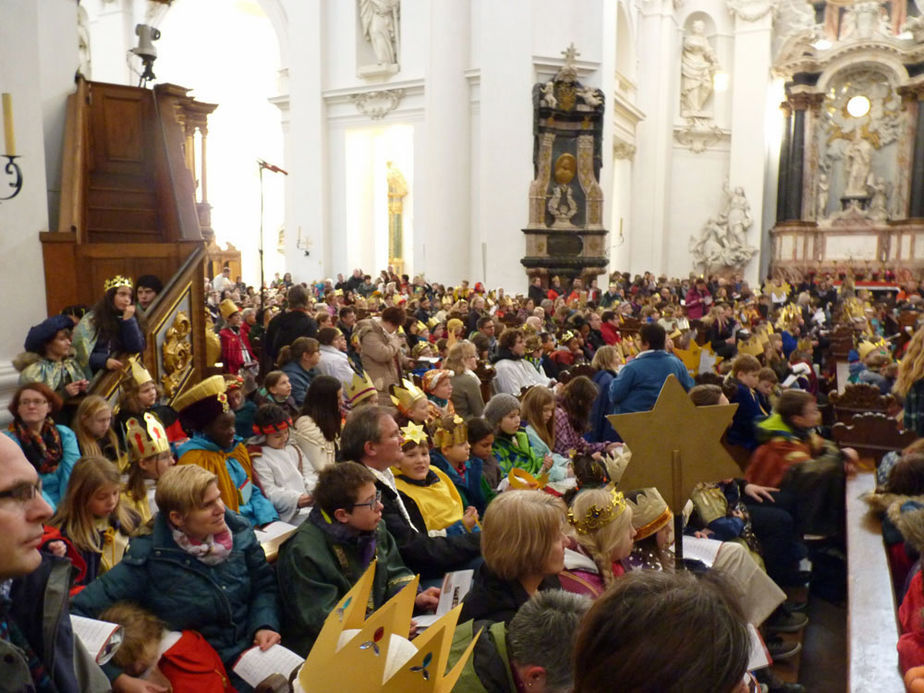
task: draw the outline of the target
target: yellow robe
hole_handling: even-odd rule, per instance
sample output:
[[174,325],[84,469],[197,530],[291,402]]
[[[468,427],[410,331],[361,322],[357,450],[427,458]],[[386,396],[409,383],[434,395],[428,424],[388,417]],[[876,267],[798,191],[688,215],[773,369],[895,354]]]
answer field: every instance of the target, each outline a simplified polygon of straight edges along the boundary
[[178,461],[178,465],[195,464],[216,475],[221,498],[227,508],[238,513],[241,502],[240,492],[228,472],[225,459],[232,457],[239,462],[249,478],[253,483],[253,473],[252,464],[248,453],[243,443],[239,443],[230,453],[216,452],[199,449],[192,449],[185,452]]

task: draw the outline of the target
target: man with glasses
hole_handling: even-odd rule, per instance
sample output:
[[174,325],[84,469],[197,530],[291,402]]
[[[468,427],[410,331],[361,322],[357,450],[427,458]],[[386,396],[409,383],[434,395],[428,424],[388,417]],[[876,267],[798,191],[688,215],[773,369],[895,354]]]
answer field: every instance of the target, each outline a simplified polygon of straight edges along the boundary
[[[381,522],[382,512],[381,492],[377,491],[373,474],[365,466],[352,462],[344,462],[322,470],[314,491],[315,505],[294,536],[281,547],[277,564],[282,620],[283,645],[306,657],[329,613],[363,574],[374,557],[377,561],[372,592],[373,608],[377,609],[413,579],[413,574],[404,564],[393,539]],[[417,594],[416,605],[421,610],[433,610],[437,604],[440,590],[432,587]]]
[[382,495],[382,516],[386,527],[397,543],[404,562],[413,571],[432,584],[437,584],[446,572],[474,567],[480,560],[480,532],[453,536],[429,536],[422,514],[411,498],[398,494],[390,467],[401,460],[403,439],[389,408],[373,405],[354,410],[348,418],[341,434],[341,452],[344,460],[358,461],[373,473],[376,488]]
[[69,561],[39,552],[44,523],[52,516],[52,509],[43,498],[39,476],[15,442],[5,436],[0,436],[0,689],[14,691],[55,691],[62,693],[111,690],[108,679],[73,635],[67,609],[72,567]]

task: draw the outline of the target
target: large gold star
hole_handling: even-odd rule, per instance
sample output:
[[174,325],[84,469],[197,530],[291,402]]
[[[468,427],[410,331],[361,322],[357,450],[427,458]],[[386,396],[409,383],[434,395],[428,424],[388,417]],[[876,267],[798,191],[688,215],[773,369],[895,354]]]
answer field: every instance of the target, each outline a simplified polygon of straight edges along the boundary
[[732,419],[738,404],[696,407],[674,375],[670,375],[663,385],[655,405],[651,411],[606,416],[631,451],[631,459],[619,483],[620,489],[627,490],[656,487],[676,514],[680,512],[697,483],[717,481],[740,476],[740,469],[722,445],[721,438]]

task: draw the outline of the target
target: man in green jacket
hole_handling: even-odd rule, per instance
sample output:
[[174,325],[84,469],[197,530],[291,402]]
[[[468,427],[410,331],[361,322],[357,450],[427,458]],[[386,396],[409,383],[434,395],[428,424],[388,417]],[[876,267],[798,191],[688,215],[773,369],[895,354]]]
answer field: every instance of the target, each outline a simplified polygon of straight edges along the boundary
[[[281,546],[276,566],[283,623],[283,645],[303,656],[307,656],[329,613],[363,574],[372,560],[377,560],[369,613],[379,608],[414,578],[402,560],[394,540],[381,521],[382,507],[380,492],[376,490],[374,476],[365,466],[352,462],[345,462],[323,469],[314,492],[315,504],[308,517],[295,534]],[[438,601],[439,590],[431,587],[417,595],[416,606],[421,609],[434,609]]]

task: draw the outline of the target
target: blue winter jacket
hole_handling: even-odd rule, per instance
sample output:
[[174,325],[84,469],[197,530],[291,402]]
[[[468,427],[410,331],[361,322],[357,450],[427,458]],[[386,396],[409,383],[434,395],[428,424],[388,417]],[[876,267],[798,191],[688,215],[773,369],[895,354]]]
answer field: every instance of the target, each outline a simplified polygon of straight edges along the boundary
[[662,350],[644,351],[625,365],[611,383],[609,392],[610,404],[610,412],[615,414],[648,411],[653,408],[662,387],[670,374],[674,374],[687,392],[694,386],[694,382],[682,361],[674,355]]
[[[71,473],[76,462],[81,456],[75,433],[68,427],[61,425],[55,425],[61,438],[62,448],[62,458],[54,472],[39,475],[43,486],[42,491],[43,498],[47,501],[54,511],[65,494]],[[22,447],[20,441],[12,432],[7,430],[5,434]]]
[[[263,551],[247,521],[236,513],[226,509],[225,521],[233,536],[232,551],[226,560],[216,565],[209,565],[195,558],[177,545],[163,513],[154,516],[152,534],[134,536],[122,561],[79,593],[71,603],[71,612],[94,618],[117,601],[131,601],[150,611],[164,621],[169,630],[197,630],[217,652],[225,664],[229,674],[238,656],[253,644],[254,634],[262,628],[280,632],[276,581]],[[103,668],[112,681],[123,672],[111,662]]]

